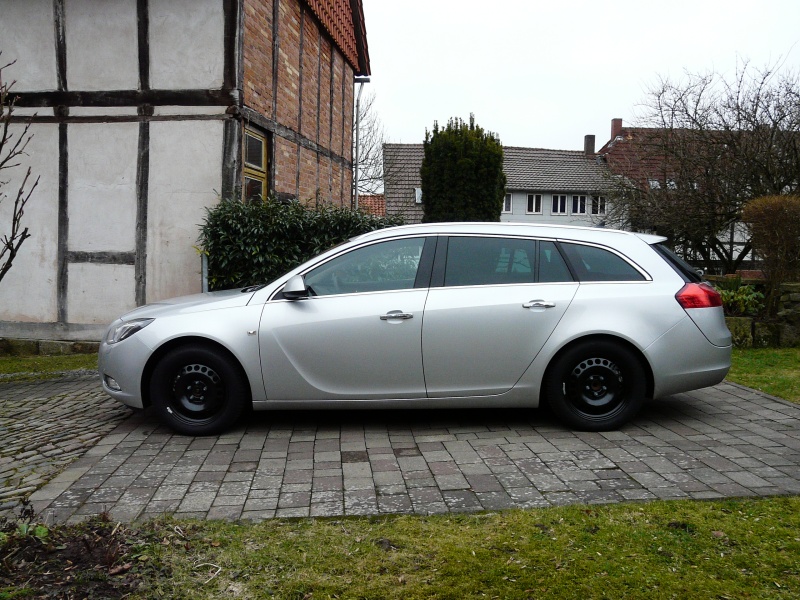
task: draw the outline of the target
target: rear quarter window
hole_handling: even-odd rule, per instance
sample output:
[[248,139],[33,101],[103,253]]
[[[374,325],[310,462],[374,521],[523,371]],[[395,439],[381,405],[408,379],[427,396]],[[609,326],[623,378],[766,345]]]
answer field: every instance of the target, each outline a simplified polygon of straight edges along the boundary
[[645,276],[637,269],[623,258],[613,252],[599,247],[580,244],[561,242],[560,246],[564,252],[579,280],[583,282],[612,281],[642,281],[646,280]]
[[698,283],[702,280],[702,276],[689,264],[667,247],[659,243],[651,246],[687,283],[691,282]]

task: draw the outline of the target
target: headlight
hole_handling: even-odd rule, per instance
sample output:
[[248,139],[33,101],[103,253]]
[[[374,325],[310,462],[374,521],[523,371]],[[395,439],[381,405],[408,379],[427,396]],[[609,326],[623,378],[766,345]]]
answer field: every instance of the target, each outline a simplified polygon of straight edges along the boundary
[[151,323],[154,319],[137,319],[125,322],[109,329],[106,338],[106,342],[109,344],[114,344],[120,342],[133,335]]

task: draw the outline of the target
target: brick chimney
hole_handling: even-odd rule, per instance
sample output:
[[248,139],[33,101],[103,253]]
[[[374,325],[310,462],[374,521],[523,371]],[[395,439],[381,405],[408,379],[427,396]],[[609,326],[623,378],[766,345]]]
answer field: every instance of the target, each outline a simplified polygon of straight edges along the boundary
[[615,140],[617,136],[621,135],[623,124],[623,118],[614,118],[611,122],[611,140]]
[[595,155],[595,135],[585,135],[584,140],[584,152],[586,156],[591,157]]

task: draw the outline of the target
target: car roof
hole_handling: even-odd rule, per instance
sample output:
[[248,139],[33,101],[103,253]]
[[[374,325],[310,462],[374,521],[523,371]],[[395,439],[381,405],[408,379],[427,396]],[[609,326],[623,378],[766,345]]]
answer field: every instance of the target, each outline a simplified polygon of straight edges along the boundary
[[352,240],[378,239],[397,235],[416,234],[424,235],[441,234],[448,235],[463,234],[518,235],[561,239],[565,238],[600,243],[613,243],[614,237],[637,237],[649,244],[660,243],[668,239],[662,236],[595,227],[530,223],[494,222],[448,222],[444,223],[413,224],[381,229],[357,236]]

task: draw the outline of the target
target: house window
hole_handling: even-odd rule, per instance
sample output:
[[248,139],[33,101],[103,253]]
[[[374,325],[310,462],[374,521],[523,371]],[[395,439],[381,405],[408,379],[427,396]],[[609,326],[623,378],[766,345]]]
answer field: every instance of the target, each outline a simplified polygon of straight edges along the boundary
[[572,195],[572,214],[586,214],[586,203],[587,197],[584,195]]
[[655,179],[649,179],[648,182],[650,189],[655,189],[653,190],[661,189],[661,185],[659,181]]
[[552,197],[552,208],[551,213],[555,215],[556,214],[567,214],[567,195],[558,195],[554,194]]
[[593,196],[592,199],[591,215],[606,215],[606,204],[605,197],[601,196]]
[[422,204],[423,202],[423,197],[422,188],[414,188],[414,192],[415,202],[417,204]]
[[250,129],[245,129],[243,144],[244,165],[243,174],[243,199],[248,201],[263,198],[268,194],[267,143],[266,136]]
[[527,208],[526,212],[529,214],[542,214],[542,194],[527,194]]
[[511,213],[512,211],[512,194],[508,193],[509,194],[505,194],[503,207],[502,212],[505,213]]

